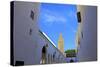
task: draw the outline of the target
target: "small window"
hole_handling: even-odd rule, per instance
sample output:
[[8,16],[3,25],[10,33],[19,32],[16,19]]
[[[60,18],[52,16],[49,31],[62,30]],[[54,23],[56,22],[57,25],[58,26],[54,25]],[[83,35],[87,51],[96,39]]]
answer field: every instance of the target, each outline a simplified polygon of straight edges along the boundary
[[33,21],[34,19],[34,12],[35,11],[31,10],[30,16]]
[[32,29],[29,30],[29,35],[32,35]]
[[48,44],[46,44],[46,47],[48,47]]
[[78,23],[81,23],[81,13],[79,12],[77,12],[77,15]]
[[81,35],[83,39],[83,32],[81,32]]

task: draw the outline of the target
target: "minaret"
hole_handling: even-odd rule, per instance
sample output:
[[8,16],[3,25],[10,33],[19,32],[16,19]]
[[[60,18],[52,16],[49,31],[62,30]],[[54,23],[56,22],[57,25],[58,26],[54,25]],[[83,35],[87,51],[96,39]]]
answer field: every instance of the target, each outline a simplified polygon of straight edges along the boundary
[[58,48],[64,55],[64,40],[61,33],[60,34],[58,41]]

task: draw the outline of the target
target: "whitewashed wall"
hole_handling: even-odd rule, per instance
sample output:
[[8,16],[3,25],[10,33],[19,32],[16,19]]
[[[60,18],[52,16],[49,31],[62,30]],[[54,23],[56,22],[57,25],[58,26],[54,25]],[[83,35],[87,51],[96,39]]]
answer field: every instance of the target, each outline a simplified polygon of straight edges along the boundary
[[[38,21],[39,7],[39,3],[35,3],[19,2],[14,2],[14,58],[15,56],[14,60],[15,58],[14,62],[17,61],[24,61],[24,64],[37,64],[38,62],[38,60],[36,60],[37,56],[36,49],[38,48],[36,48],[38,45],[37,38],[38,40]],[[34,12],[34,20],[32,20],[31,16],[30,18],[31,10]],[[32,29],[32,32],[30,36],[30,33],[30,29]]]
[[[78,32],[80,32],[79,36],[80,40],[80,45],[78,47],[78,53],[77,57],[79,61],[96,61],[97,59],[97,7],[95,6],[85,6],[81,5],[83,6],[77,6],[77,12],[78,10],[81,14],[81,23],[79,23],[79,28],[82,29]],[[83,36],[82,38],[82,34],[83,32]]]
[[[40,64],[42,55],[42,51],[43,45],[44,47],[47,43],[48,45],[46,56],[48,61],[48,54],[53,55],[53,54],[56,50],[56,55],[55,60],[56,58],[55,62],[56,61],[55,63],[61,62],[65,62],[65,58],[63,54],[62,56],[62,53],[55,47],[45,38],[42,37],[46,37],[42,34],[40,35],[38,23],[39,18],[40,4],[41,3],[25,2],[20,2],[16,1],[18,2],[14,2],[14,65],[16,61],[24,61],[24,65],[27,65]],[[30,16],[32,10],[34,13],[34,19],[33,21],[31,17]],[[59,54],[60,56],[60,61],[58,58]],[[30,28],[31,30],[31,35],[30,32]],[[54,63],[52,62],[50,61],[50,63]],[[46,63],[48,63],[47,61]]]

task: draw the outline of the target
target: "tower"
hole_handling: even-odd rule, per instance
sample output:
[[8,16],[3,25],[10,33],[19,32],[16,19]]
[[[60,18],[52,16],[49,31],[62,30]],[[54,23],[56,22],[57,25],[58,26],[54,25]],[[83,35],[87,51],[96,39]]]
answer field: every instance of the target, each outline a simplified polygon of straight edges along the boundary
[[64,55],[64,40],[61,33],[60,33],[58,41],[58,48]]

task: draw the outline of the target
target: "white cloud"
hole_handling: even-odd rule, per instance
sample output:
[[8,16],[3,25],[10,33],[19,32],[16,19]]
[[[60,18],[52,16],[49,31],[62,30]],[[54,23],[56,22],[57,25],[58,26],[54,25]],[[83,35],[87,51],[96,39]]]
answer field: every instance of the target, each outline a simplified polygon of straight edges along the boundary
[[[63,24],[67,23],[67,27],[68,26],[71,31],[72,29],[72,32],[76,33],[76,31],[69,23],[67,19],[69,19],[67,18],[60,13],[51,11],[46,9],[44,9],[42,16],[43,21],[46,25],[50,26],[48,25],[53,25],[55,23],[62,24],[63,22]],[[69,18],[72,18],[75,17],[75,13],[71,11],[68,13]]]
[[63,15],[56,12],[48,11],[50,10],[46,10],[42,13],[44,13],[43,16],[43,18],[44,22],[50,25],[54,23],[66,23],[67,21],[67,20]]

